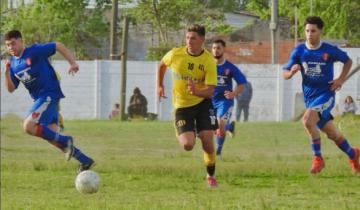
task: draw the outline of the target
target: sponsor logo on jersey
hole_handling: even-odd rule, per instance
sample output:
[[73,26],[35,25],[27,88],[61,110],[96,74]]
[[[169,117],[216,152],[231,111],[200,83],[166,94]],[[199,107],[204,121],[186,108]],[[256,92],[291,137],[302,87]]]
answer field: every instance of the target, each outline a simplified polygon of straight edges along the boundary
[[323,55],[322,53],[322,58],[325,62],[326,61],[329,59],[329,54],[328,53],[324,53]]
[[31,58],[27,58],[25,61],[25,62],[27,65],[31,65]]

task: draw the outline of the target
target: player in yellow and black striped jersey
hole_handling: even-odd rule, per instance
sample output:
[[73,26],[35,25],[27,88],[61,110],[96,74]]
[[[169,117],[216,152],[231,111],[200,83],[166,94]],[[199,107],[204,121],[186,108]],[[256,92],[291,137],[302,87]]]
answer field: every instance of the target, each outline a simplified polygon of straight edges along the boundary
[[211,101],[214,89],[217,84],[217,76],[216,63],[212,55],[202,47],[205,40],[205,27],[198,25],[194,25],[188,28],[186,35],[186,47],[174,48],[165,55],[160,63],[158,70],[158,94],[159,98],[165,98],[163,79],[167,68],[171,69],[173,84],[172,95],[175,112],[175,125],[179,142],[185,150],[190,151],[194,147],[196,139],[196,135],[201,139],[204,151],[204,160],[207,170],[207,182],[210,187],[217,187],[217,182],[214,176],[215,172],[215,153],[213,139],[214,131],[217,127],[216,118],[214,110]]

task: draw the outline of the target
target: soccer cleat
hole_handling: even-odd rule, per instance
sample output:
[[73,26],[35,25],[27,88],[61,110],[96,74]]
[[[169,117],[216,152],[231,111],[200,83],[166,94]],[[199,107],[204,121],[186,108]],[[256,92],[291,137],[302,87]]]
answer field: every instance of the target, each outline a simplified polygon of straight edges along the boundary
[[79,167],[78,173],[82,172],[83,171],[91,169],[95,164],[95,161],[91,159],[90,159],[89,163],[84,163],[86,164],[81,163]]
[[65,157],[66,160],[69,161],[73,155],[74,151],[73,141],[72,137],[69,137],[69,140],[68,140],[66,148],[64,149]]
[[314,156],[312,160],[312,166],[310,171],[313,175],[314,174],[321,172],[321,170],[325,167],[325,163],[322,157],[318,156]]
[[217,181],[216,181],[215,177],[211,176],[207,176],[207,182],[209,187],[214,188],[218,187]]
[[359,160],[360,152],[359,148],[354,147],[353,149],[355,154],[354,158],[349,160],[349,163],[351,167],[354,174],[359,174],[360,172],[360,167]]

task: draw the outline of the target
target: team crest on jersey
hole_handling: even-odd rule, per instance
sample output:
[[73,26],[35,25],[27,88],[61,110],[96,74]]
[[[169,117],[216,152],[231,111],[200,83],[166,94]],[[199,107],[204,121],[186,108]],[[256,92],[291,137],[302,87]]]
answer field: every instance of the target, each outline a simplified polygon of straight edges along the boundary
[[322,58],[325,62],[326,61],[329,59],[329,54],[328,53],[324,53],[322,56]]
[[31,58],[27,58],[25,61],[25,62],[27,65],[31,65]]
[[230,74],[230,70],[229,69],[225,69],[224,73],[226,77],[227,76]]

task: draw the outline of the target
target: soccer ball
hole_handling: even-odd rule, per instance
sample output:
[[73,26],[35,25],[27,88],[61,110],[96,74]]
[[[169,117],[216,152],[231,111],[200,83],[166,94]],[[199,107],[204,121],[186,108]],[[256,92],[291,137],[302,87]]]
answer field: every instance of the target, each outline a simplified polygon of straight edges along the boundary
[[95,171],[87,170],[86,171],[82,171],[82,172],[78,174],[75,180],[75,186],[77,190],[81,193],[88,194],[97,192],[100,184],[100,178]]

